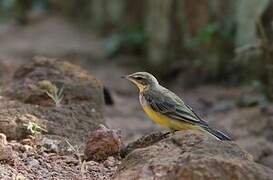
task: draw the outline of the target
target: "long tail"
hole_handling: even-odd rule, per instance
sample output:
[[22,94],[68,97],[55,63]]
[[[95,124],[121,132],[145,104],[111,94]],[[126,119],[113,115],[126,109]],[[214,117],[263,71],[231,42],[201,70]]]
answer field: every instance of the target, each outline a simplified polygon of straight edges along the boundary
[[231,139],[231,138],[222,132],[217,130],[214,130],[207,126],[203,126],[205,127],[202,127],[202,129],[219,140],[226,141],[230,141]]

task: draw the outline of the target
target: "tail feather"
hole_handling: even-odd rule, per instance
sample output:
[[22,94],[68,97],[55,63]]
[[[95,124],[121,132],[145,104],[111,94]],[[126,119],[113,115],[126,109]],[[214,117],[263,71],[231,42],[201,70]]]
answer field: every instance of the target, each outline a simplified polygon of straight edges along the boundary
[[203,129],[204,130],[211,135],[212,135],[219,140],[226,141],[230,141],[231,139],[231,138],[222,132],[217,130],[211,129],[212,128],[205,126],[207,127],[202,127]]

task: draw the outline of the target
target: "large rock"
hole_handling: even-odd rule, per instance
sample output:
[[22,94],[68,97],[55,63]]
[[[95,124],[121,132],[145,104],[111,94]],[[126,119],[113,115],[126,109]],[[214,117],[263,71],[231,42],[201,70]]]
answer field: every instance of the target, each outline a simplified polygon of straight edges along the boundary
[[114,156],[118,157],[121,150],[122,144],[122,142],[120,136],[117,131],[112,130],[105,127],[105,126],[102,125],[97,129],[91,133],[86,145],[84,153],[85,155],[85,159],[88,160],[101,161],[106,160],[109,156]]
[[267,113],[260,110],[259,108],[253,107],[254,108],[235,109],[230,112],[228,116],[224,114],[217,114],[209,117],[211,123],[217,127],[221,129],[225,129],[232,135],[236,142],[253,155],[255,161],[270,167],[273,168],[273,130],[272,132],[273,126],[273,116]]
[[63,94],[64,98],[61,103],[65,105],[88,103],[92,103],[92,104],[96,110],[100,111],[104,105],[103,94],[103,90],[102,83],[98,81],[95,77],[87,73],[88,72],[79,67],[70,63],[56,59],[51,58],[39,57],[34,57],[32,62],[25,64],[18,68],[13,77],[11,85],[6,89],[4,94],[10,97],[21,101],[25,103],[35,104],[47,106],[53,105],[53,101],[47,95],[44,91],[50,91],[55,86],[60,89],[63,88]]
[[196,131],[181,131],[170,136],[151,145],[133,150],[122,162],[116,175],[115,179],[174,179],[201,179],[205,180],[222,179],[231,179],[235,180],[239,179],[258,180],[268,180],[273,178],[273,170],[258,164],[252,161],[252,156],[246,152],[233,142],[227,142],[219,141],[200,133]]
[[[81,143],[85,141],[91,131],[97,128],[98,124],[104,124],[104,120],[102,116],[102,112],[104,107],[103,90],[102,84],[95,78],[79,67],[56,59],[50,59],[41,57],[37,57],[31,62],[22,66],[16,71],[10,84],[5,88],[4,93],[5,98],[0,98],[0,131],[6,134],[8,139],[21,139],[25,137],[25,125],[30,122],[34,122],[46,130],[48,134],[57,135],[71,139],[71,143]],[[63,98],[60,105],[56,106],[54,101],[45,93],[63,88],[62,94]]]

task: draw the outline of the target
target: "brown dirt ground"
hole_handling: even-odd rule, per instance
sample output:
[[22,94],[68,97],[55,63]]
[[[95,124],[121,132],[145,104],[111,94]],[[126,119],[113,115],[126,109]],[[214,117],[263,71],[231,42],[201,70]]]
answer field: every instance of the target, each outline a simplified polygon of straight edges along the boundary
[[[73,62],[81,65],[101,80],[110,91],[114,101],[114,105],[105,107],[105,117],[109,127],[121,130],[126,143],[133,140],[156,129],[162,129],[151,122],[144,114],[139,105],[137,92],[132,85],[120,78],[121,75],[137,71],[124,65],[132,60],[130,57],[124,57],[117,59],[108,59],[104,58],[103,49],[103,41],[95,36],[81,31],[67,22],[60,18],[54,17],[48,17],[40,21],[24,27],[19,27],[13,24],[0,24],[0,62],[4,64],[4,76],[7,79],[18,65],[28,60],[34,55],[42,55],[52,57],[65,57],[69,59]],[[234,102],[240,97],[241,92],[245,90],[241,88],[212,85],[202,86],[192,89],[184,89],[177,84],[172,84],[169,88],[181,96],[199,113],[209,121],[210,118],[216,118],[224,115],[229,117],[229,113],[237,107],[232,105],[231,106],[223,107],[224,111],[218,111],[217,108],[219,104],[227,102]],[[0,170],[4,169],[8,170],[10,176],[14,176],[19,172],[26,172],[33,174],[32,178],[48,173],[53,177],[55,173],[57,177],[61,177],[62,173],[66,177],[73,176],[77,179],[85,178],[85,176],[76,176],[80,174],[79,165],[75,162],[76,158],[65,156],[65,157],[47,154],[48,155],[34,155],[41,164],[37,169],[33,169],[27,166],[10,166],[3,164],[0,165]],[[107,167],[97,163],[96,168],[102,168],[99,170],[92,170],[88,173],[90,178],[93,172],[102,179],[109,177],[112,172],[107,176],[100,176],[100,174],[108,171]],[[18,160],[24,162],[26,158]],[[236,113],[241,114],[240,110]]]

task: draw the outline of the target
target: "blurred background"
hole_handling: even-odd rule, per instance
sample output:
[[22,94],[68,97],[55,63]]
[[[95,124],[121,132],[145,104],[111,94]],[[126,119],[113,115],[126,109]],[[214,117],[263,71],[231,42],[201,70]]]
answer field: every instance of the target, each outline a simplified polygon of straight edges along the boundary
[[19,65],[28,61],[34,56],[55,57],[81,65],[104,83],[107,91],[105,117],[110,127],[121,129],[126,141],[130,141],[144,134],[159,128],[147,119],[140,108],[136,91],[129,82],[119,79],[121,75],[139,71],[148,71],[156,75],[161,83],[179,95],[213,126],[228,133],[241,145],[253,154],[255,160],[271,167],[273,163],[273,107],[271,103],[273,92],[273,0],[231,0],[227,1],[207,0],[112,0],[0,0],[0,57],[2,82],[3,86],[8,83],[13,72]]

